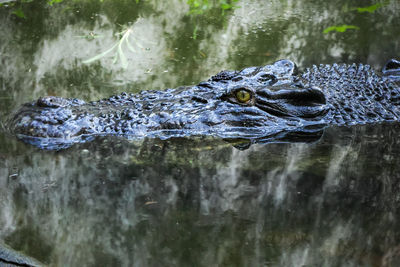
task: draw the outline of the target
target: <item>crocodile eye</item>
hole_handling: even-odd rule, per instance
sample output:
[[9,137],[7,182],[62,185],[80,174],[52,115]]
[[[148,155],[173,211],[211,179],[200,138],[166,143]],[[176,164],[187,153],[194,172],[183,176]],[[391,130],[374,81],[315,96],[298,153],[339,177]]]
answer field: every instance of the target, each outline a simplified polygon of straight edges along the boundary
[[236,99],[241,103],[247,103],[251,98],[251,94],[248,90],[242,89],[240,89],[236,91],[235,94]]

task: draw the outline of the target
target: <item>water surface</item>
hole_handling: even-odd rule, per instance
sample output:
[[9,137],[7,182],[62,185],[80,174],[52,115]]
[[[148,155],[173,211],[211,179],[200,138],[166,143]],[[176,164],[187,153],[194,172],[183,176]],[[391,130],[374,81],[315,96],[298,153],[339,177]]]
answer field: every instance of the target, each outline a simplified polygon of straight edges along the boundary
[[[50,266],[351,266],[378,266],[384,263],[394,263],[400,250],[400,223],[398,219],[400,204],[399,124],[391,123],[379,125],[328,128],[320,139],[314,143],[255,144],[248,147],[209,137],[165,140],[147,139],[132,141],[115,138],[102,138],[58,152],[43,151],[18,141],[4,131],[0,133],[0,241]],[[223,11],[217,3],[197,15],[184,0],[162,1],[94,1],[66,1],[49,6],[44,0],[27,3],[8,3],[0,7],[0,121],[4,122],[6,117],[21,104],[45,95],[54,95],[94,100],[122,92],[170,88],[198,83],[223,69],[235,69],[266,64],[282,58],[287,58],[297,63],[300,69],[316,64],[340,62],[369,64],[378,71],[390,58],[398,58],[400,49],[400,5],[398,1],[238,1],[235,8]],[[116,33],[131,29],[130,41],[135,51],[122,47],[127,64],[120,58],[114,63],[114,51],[97,61],[87,64],[82,62],[106,51],[118,41]],[[322,33],[326,27],[352,24],[358,28],[342,32]],[[365,7],[380,3],[374,12],[359,12],[354,7]]]

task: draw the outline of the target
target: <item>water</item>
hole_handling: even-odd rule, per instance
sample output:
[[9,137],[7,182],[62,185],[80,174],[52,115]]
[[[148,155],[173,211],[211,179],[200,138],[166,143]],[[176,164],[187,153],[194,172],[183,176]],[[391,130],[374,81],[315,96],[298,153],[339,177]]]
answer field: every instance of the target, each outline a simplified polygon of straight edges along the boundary
[[[400,125],[392,124],[328,128],[317,142],[309,143],[275,144],[254,144],[247,149],[215,138],[173,139],[165,141],[150,139],[131,141],[116,139],[100,139],[59,152],[42,151],[20,142],[5,132],[0,133],[0,242],[51,266],[355,266],[378,266],[384,263],[396,264],[400,250],[399,191],[400,167]],[[237,8],[223,12],[217,5],[199,15],[191,14],[185,1],[93,1],[56,2],[52,7],[43,2],[7,4],[0,7],[0,92],[0,121],[19,105],[43,95],[54,95],[94,100],[124,91],[137,92],[143,89],[161,89],[197,83],[224,69],[240,69],[248,66],[261,65],[283,58],[294,60],[300,69],[314,64],[340,62],[350,63],[355,62],[367,63],[379,70],[388,59],[398,57],[400,49],[399,1],[238,1]],[[113,64],[114,52],[90,64],[81,63],[107,50],[119,40],[113,35],[124,30],[127,25],[132,31],[130,39],[135,52],[124,46],[123,50],[128,64],[126,68],[120,59]],[[358,30],[350,29],[343,33],[322,33],[327,27],[344,24],[358,26]],[[350,7],[363,7],[377,3],[384,4],[373,13],[353,11]],[[26,18],[15,15],[20,8]]]

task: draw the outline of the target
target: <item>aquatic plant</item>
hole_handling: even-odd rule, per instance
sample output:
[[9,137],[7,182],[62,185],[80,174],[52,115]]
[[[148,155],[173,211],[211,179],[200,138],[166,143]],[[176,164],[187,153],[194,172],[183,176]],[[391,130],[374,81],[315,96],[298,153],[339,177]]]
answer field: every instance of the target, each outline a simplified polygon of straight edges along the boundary
[[367,12],[369,13],[373,13],[378,9],[384,6],[388,5],[389,1],[385,1],[384,3],[376,3],[376,4],[364,7],[352,7],[348,8],[348,11],[357,11],[359,13],[363,13]]
[[[346,5],[342,8],[343,12],[356,11],[359,13],[373,13],[378,9],[382,7],[387,5],[390,1],[386,1],[382,3],[377,3],[369,6],[363,7],[349,7]],[[357,30],[361,29],[360,28],[360,27],[353,25],[348,25],[345,24],[341,25],[336,25],[328,27],[323,30],[323,33],[326,34],[330,32],[338,32],[342,33],[350,29]]]
[[[197,21],[197,16],[205,15],[204,14],[205,12],[210,10],[213,9],[220,9],[221,11],[221,17],[224,17],[226,11],[234,9],[240,7],[236,4],[238,4],[239,0],[222,0],[214,1],[210,2],[209,0],[187,0],[186,2],[189,6],[189,15],[194,15]],[[195,41],[197,38],[199,27],[197,22],[195,22],[192,37]]]
[[[88,64],[100,59],[106,56],[112,52],[114,51],[114,58],[113,63],[115,64],[118,60],[119,59],[123,68],[127,68],[128,64],[128,62],[123,50],[123,45],[124,45],[132,52],[136,52],[134,46],[130,43],[129,38],[132,33],[132,28],[130,27],[131,28],[127,28],[121,32],[117,33],[117,35],[121,37],[120,38],[112,47],[101,53],[95,56],[84,61],[83,62],[83,63]],[[135,44],[140,47],[142,46],[140,44],[136,42]]]
[[347,31],[349,29],[359,30],[360,28],[358,26],[352,25],[341,25],[337,26],[331,26],[325,29],[324,29],[323,33],[325,34],[331,32],[331,31],[342,32],[340,33]]
[[190,9],[189,13],[191,14],[195,14],[199,15],[204,13],[207,10],[213,7],[218,6],[221,10],[223,16],[225,14],[223,13],[227,10],[233,9],[238,7],[236,3],[240,1],[238,0],[224,0],[214,1],[210,4],[209,0],[187,0],[187,4],[188,4]]

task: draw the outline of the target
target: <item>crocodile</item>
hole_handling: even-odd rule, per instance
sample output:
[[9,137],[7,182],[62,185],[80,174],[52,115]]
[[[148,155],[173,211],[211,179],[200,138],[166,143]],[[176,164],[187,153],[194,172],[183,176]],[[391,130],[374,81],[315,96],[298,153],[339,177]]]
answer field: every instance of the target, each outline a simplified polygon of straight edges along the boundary
[[75,143],[90,141],[99,136],[120,136],[130,138],[154,137],[162,139],[200,135],[210,135],[228,139],[261,140],[265,142],[296,141],[320,136],[324,128],[331,125],[355,125],[400,120],[400,61],[391,59],[380,72],[374,71],[371,66],[363,64],[338,64],[313,66],[300,72],[294,62],[285,59],[260,67],[248,67],[238,71],[222,71],[209,79],[192,86],[186,86],[160,91],[147,90],[136,94],[124,93],[97,101],[87,102],[80,99],[51,96],[42,97],[35,101],[23,105],[8,118],[7,128],[20,139],[43,149],[60,149],[68,147]]
[[46,266],[35,259],[34,259],[25,255],[20,252],[16,251],[4,244],[3,245],[0,241],[0,266],[5,267],[16,267],[18,266],[33,267]]

